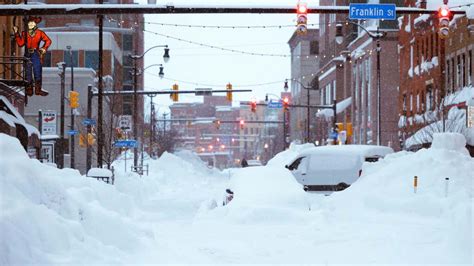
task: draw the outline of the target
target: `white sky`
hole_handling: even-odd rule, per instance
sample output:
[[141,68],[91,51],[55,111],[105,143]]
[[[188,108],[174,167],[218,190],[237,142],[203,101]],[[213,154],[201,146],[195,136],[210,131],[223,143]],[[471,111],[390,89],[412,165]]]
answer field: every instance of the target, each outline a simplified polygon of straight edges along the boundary
[[[192,90],[198,87],[202,88],[225,89],[225,85],[229,82],[233,84],[234,89],[252,89],[254,92],[234,94],[234,101],[247,100],[254,98],[263,100],[267,92],[276,94],[283,90],[283,80],[290,77],[290,57],[275,57],[246,55],[202,47],[192,44],[170,39],[145,32],[145,49],[157,44],[169,44],[171,60],[165,66],[165,78],[187,81],[204,84],[213,84],[221,86],[202,86],[177,82],[180,90]],[[290,54],[290,49],[287,43],[295,28],[291,27],[271,29],[215,29],[189,28],[146,24],[144,29],[151,31],[191,41],[232,49],[258,53]],[[251,14],[199,14],[145,15],[146,22],[151,22],[202,25],[291,25],[295,24],[296,18],[296,14],[273,14],[269,15]],[[174,80],[161,79],[157,76],[158,68],[149,68],[145,73],[145,90],[158,89],[170,89]],[[163,63],[163,49],[156,48],[145,55],[145,66],[157,63]],[[161,106],[167,106],[171,104],[169,97],[163,96],[154,97],[154,102]],[[180,102],[190,102],[199,101],[203,98],[190,95],[180,95]],[[274,0],[270,1],[261,1],[262,4],[292,4],[296,5],[297,1]],[[282,80],[275,84],[250,87],[240,87],[237,85],[254,84],[272,82]],[[307,23],[317,23],[317,15],[310,15]],[[248,1],[235,0],[231,3],[239,2],[248,3]],[[147,0],[138,0],[140,4],[145,4]],[[204,2],[189,0],[185,3]],[[318,1],[307,1],[314,5]],[[259,5],[253,1],[252,5]]]

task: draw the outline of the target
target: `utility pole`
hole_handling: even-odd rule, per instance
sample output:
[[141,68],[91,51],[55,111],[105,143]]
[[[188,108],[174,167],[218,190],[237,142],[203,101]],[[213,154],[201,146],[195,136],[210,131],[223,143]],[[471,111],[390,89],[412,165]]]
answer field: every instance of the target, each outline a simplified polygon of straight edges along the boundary
[[[103,92],[103,15],[98,15],[99,23],[99,58],[98,81],[98,108],[97,131],[98,135],[97,138],[98,142],[97,161],[97,167],[102,167],[103,157],[103,148],[104,144],[103,133]],[[99,0],[99,4],[103,4],[103,0]]]
[[150,105],[150,128],[151,134],[150,132],[149,147],[150,148],[149,151],[151,157],[153,154],[153,148],[155,129],[154,131],[155,125],[155,110],[153,101],[153,97],[155,97],[155,95],[150,95],[151,102]]
[[379,27],[377,27],[377,36],[376,41],[377,61],[377,112],[377,145],[381,146],[381,83],[380,70],[380,54],[381,50],[380,43],[380,36]]
[[[75,169],[75,134],[71,134],[70,137],[70,144],[71,144],[70,148],[70,152],[71,168]],[[70,46],[66,46],[69,51],[70,60],[71,78],[71,91],[74,91],[74,67],[73,56],[72,47]],[[75,119],[74,110],[75,109],[71,108],[70,113],[71,116],[70,121],[70,130],[73,131],[75,127],[74,128]]]
[[308,104],[307,111],[307,137],[306,142],[310,143],[310,90],[309,88],[305,88],[307,89],[307,106]]
[[[138,130],[137,126],[138,122],[138,97],[137,93],[138,81],[137,77],[138,75],[138,71],[137,60],[133,60],[134,64],[133,65],[133,92],[134,90],[133,99],[133,136],[136,141],[138,141],[138,136],[137,132]],[[134,148],[134,167],[137,167],[138,161],[138,151],[137,144]],[[135,53],[136,55],[136,50]]]
[[[91,134],[92,133],[91,126],[90,124],[87,124],[87,135],[86,140],[87,145],[86,152],[86,174],[91,168],[91,148],[88,142],[89,138],[89,134]],[[87,108],[87,117],[89,120],[92,119],[92,85],[88,85],[88,89]]]
[[60,69],[61,71],[59,74],[61,80],[60,95],[60,133],[59,152],[58,161],[59,167],[60,169],[64,168],[64,155],[65,151],[64,150],[65,146],[64,131],[65,109],[64,98],[65,100],[65,77],[66,63],[62,62],[57,65],[61,67]]

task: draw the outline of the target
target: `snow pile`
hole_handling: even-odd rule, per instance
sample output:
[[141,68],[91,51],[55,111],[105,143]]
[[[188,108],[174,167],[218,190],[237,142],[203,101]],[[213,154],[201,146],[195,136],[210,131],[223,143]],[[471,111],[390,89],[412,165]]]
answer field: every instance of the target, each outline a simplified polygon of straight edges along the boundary
[[469,155],[469,153],[466,148],[466,141],[465,137],[461,134],[457,133],[434,133],[432,146],[430,147],[433,149],[442,149],[454,151],[467,155]]
[[0,160],[0,180],[1,208],[0,231],[2,235],[0,241],[0,265],[19,264],[50,264],[54,262],[69,263],[116,263],[127,260],[129,253],[140,247],[142,240],[152,240],[151,232],[142,228],[133,220],[136,215],[136,209],[130,197],[115,190],[113,186],[92,179],[82,177],[78,171],[69,169],[61,170],[42,164],[36,160],[29,159],[18,140],[4,134],[0,134],[1,154],[9,154]]
[[[290,222],[296,220],[298,216],[298,212],[307,211],[309,204],[307,198],[307,194],[303,191],[302,186],[298,183],[290,172],[277,166],[268,166],[264,167],[251,167],[240,169],[231,179],[228,186],[234,193],[234,199],[224,208],[220,208],[203,215],[199,218],[206,219],[221,220],[225,219],[232,223],[243,223],[247,224],[262,223],[272,223],[276,222],[281,223]],[[293,216],[288,214],[294,213]]]

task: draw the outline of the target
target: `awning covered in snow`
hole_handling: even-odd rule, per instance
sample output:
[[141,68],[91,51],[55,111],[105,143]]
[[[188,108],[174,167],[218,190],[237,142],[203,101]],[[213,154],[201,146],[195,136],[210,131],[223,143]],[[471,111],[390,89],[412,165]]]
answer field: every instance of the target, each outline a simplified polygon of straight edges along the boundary
[[[347,107],[351,105],[352,100],[350,96],[349,98],[345,99],[342,101],[341,101],[336,104],[336,113],[338,114],[343,112]],[[323,109],[319,111],[316,114],[317,117],[333,117],[334,113],[332,109]]]

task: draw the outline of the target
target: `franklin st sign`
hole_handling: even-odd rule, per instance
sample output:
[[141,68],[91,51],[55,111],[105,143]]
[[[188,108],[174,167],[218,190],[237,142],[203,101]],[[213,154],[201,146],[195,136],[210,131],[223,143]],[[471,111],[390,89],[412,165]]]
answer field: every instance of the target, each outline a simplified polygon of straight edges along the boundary
[[349,19],[374,19],[395,20],[396,18],[396,8],[395,4],[350,4],[349,9]]

